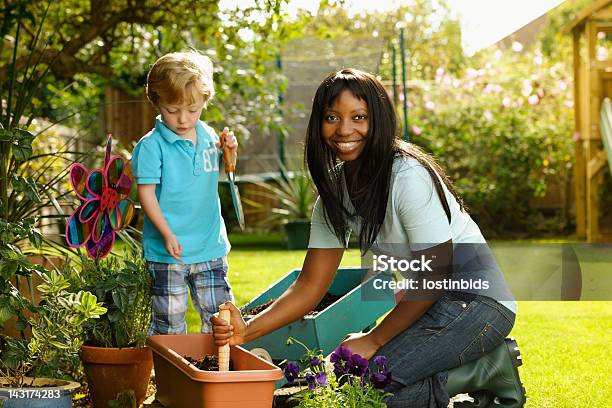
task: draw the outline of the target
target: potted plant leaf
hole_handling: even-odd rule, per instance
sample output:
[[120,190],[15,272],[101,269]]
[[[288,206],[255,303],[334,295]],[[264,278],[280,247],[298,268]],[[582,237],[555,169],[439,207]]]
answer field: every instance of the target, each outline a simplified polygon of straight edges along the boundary
[[[261,189],[251,194],[255,199],[243,199],[255,212],[269,211],[269,215],[264,222],[270,225],[282,225],[286,236],[288,249],[306,249],[309,241],[310,227],[310,219],[316,195],[311,182],[305,170],[295,171],[288,171],[281,163],[280,168],[280,175],[270,180],[257,179],[253,183]],[[266,209],[264,205],[257,201],[258,197],[279,202],[277,206],[271,209]]]
[[[50,399],[56,407],[71,407],[72,393],[81,385],[69,379],[66,371],[77,366],[79,348],[81,344],[84,324],[90,319],[96,319],[107,311],[90,292],[82,291],[70,293],[66,290],[69,286],[68,280],[55,271],[47,271],[39,266],[32,266],[43,282],[38,288],[41,294],[41,301],[39,305],[31,305],[30,309],[33,313],[28,317],[26,323],[31,327],[32,335],[29,339],[12,337],[4,335],[0,336],[0,400],[5,408],[14,407],[48,407]],[[3,302],[8,300],[6,292],[1,292],[0,297]],[[27,302],[26,297],[12,301]],[[23,296],[14,290],[11,296]]]
[[[80,163],[73,164],[70,170],[70,180],[79,204],[66,223],[65,239],[72,248],[86,248],[86,254],[81,253],[79,265],[70,268],[72,272],[72,291],[87,290],[96,294],[108,311],[102,318],[95,321],[91,320],[85,326],[85,344],[81,347],[80,354],[87,378],[90,394],[94,407],[106,408],[108,403],[129,392],[138,405],[145,399],[153,362],[151,350],[144,345],[151,318],[151,283],[140,245],[126,233],[121,230],[129,226],[136,210],[129,198],[133,181],[126,171],[123,157],[112,154],[112,138],[110,134],[105,149],[103,167],[89,171]],[[110,255],[116,239],[121,234],[124,249],[122,254]]]
[[151,351],[145,344],[151,316],[151,298],[150,277],[144,261],[137,250],[127,247],[121,256],[111,255],[101,260],[91,259],[83,255],[73,274],[73,290],[89,290],[96,295],[108,312],[99,319],[87,321],[84,326],[84,343],[80,350],[80,356],[87,378],[91,399],[95,407],[107,407],[108,402],[117,399],[120,393],[132,393],[137,404],[141,404],[145,398],[153,363]]

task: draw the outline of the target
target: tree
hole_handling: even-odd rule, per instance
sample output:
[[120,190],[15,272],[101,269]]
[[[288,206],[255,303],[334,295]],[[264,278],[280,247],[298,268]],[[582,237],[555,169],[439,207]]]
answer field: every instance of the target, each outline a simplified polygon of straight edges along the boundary
[[444,0],[414,0],[408,4],[400,5],[396,10],[385,12],[364,12],[350,17],[342,2],[323,0],[316,17],[308,27],[307,34],[325,38],[350,37],[374,37],[381,38],[384,49],[381,50],[382,58],[379,75],[390,80],[392,68],[390,45],[395,45],[399,53],[399,29],[404,26],[407,63],[410,79],[433,79],[437,68],[442,67],[453,73],[459,73],[464,63],[463,51],[461,44],[461,31],[459,21],[451,17],[450,11]]
[[[242,136],[248,136],[247,124],[256,123],[265,128],[281,122],[276,116],[276,92],[283,79],[270,69],[281,42],[295,34],[300,27],[301,21],[289,21],[283,13],[281,5],[287,0],[258,0],[254,7],[226,12],[219,10],[219,0],[209,0],[194,2],[186,0],[63,0],[55,2],[30,2],[23,0],[5,0],[0,12],[3,20],[1,29],[3,41],[0,45],[0,81],[4,82],[11,76],[9,63],[13,52],[17,54],[15,70],[17,73],[34,60],[39,71],[48,70],[47,81],[59,95],[55,100],[65,99],[61,91],[67,84],[76,79],[100,88],[110,81],[126,90],[141,94],[145,75],[150,65],[163,53],[193,47],[208,53],[215,61],[216,83],[219,90],[216,104],[206,113],[207,119],[218,121],[243,131]],[[43,86],[38,97],[38,113],[44,111],[53,116],[53,109],[49,109],[49,101],[53,99],[48,88]],[[20,34],[22,47],[14,48],[18,13],[24,18]],[[46,13],[46,17],[36,49],[32,47],[41,18]],[[87,107],[95,113],[97,108],[89,96]],[[78,95],[83,91],[67,88],[66,92]]]

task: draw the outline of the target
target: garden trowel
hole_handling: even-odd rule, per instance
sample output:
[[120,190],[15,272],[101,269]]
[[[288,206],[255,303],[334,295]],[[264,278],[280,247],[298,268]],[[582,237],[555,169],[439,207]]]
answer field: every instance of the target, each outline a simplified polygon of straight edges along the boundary
[[[233,160],[224,160],[225,164],[225,171],[228,178],[231,196],[237,219],[241,230],[244,230],[245,226],[244,215],[238,187],[235,182],[235,164],[232,164]],[[230,152],[229,148],[226,148],[225,142],[223,145],[223,153],[225,157],[230,157]]]

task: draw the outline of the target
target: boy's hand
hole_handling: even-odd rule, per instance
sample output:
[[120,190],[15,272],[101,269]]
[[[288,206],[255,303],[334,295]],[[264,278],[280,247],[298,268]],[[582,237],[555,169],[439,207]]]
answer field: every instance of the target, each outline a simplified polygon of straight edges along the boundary
[[183,248],[173,233],[168,234],[163,236],[165,247],[170,256],[180,262],[183,262],[183,259],[179,257],[182,253]]
[[225,165],[225,172],[234,172],[235,170],[237,158],[237,151],[238,143],[233,131],[229,131],[229,127],[224,127],[224,128],[220,136],[220,140],[216,144],[217,147],[223,150],[223,158]]

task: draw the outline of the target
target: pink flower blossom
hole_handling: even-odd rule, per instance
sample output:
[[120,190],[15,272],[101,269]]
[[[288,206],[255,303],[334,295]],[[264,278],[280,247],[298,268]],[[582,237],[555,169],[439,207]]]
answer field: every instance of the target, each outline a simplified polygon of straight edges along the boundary
[[524,101],[523,97],[519,97],[516,102],[518,103],[516,104],[520,105],[518,106],[523,105]]
[[520,42],[516,41],[515,40],[512,44],[512,50],[517,53],[522,51],[523,50],[523,46]]
[[529,95],[528,99],[528,103],[531,105],[535,105],[539,103],[539,99],[540,100],[538,96],[534,94],[530,95]]
[[493,119],[493,114],[488,110],[486,110],[483,115],[486,120],[490,120]]
[[534,59],[534,63],[537,65],[541,65],[543,62],[543,54],[542,56],[541,52],[537,51],[535,54]]
[[605,38],[606,35],[605,32],[601,32],[601,31],[597,33],[597,38],[601,40]]
[[608,52],[606,48],[602,46],[601,46],[597,48],[597,52],[596,59],[600,61],[602,61],[606,60],[608,56]]
[[417,136],[418,136],[422,134],[422,129],[419,127],[415,125],[414,124],[411,128],[411,131],[412,135]]
[[430,110],[434,110],[435,108],[435,103],[432,101],[427,101],[425,104],[425,109]]
[[467,69],[466,72],[467,77],[471,79],[478,77],[478,71],[470,67],[470,68]]
[[503,56],[503,52],[500,50],[496,50],[494,54],[495,58],[499,60]]
[[528,81],[524,81],[522,89],[521,94],[526,97],[530,95],[532,93],[533,89],[533,88],[530,82]]
[[581,136],[579,132],[574,132],[572,138],[573,141],[576,142],[580,140],[581,138]]
[[441,76],[444,74],[444,69],[440,67],[436,69],[436,76],[440,77]]
[[564,80],[558,80],[557,84],[559,89],[562,91],[563,91],[567,90],[568,86],[567,82]]
[[568,99],[564,101],[564,106],[571,109],[572,108],[574,107],[574,103],[573,100],[569,99]]
[[502,105],[507,108],[511,106],[511,101],[509,97],[504,97],[502,101]]

